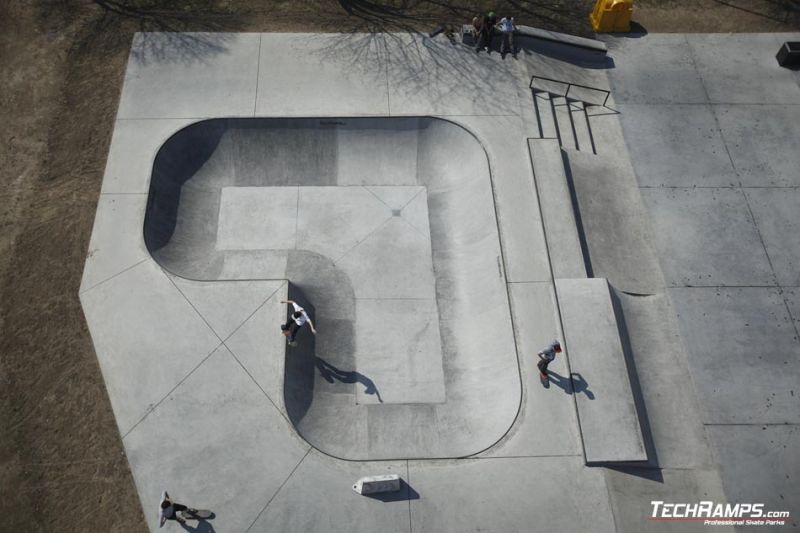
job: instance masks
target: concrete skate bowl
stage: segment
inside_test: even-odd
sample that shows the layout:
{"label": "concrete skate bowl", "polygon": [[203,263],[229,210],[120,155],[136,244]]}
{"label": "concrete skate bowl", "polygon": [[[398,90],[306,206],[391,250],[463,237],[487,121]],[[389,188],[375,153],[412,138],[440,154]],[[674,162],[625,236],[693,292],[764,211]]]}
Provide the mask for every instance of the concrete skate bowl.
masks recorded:
{"label": "concrete skate bowl", "polygon": [[302,330],[296,347],[285,349],[283,405],[288,419],[307,442],[328,455],[347,460],[466,457],[484,451],[502,438],[512,425],[520,407],[521,383],[504,275],[488,159],[481,145],[469,131],[451,122],[430,117],[376,118],[215,119],[198,122],[174,134],[160,149],[154,162],[144,226],[145,243],[153,258],[167,271],[189,279],[209,281],[267,279],[289,280],[289,297],[303,303],[315,321],[318,335]]}

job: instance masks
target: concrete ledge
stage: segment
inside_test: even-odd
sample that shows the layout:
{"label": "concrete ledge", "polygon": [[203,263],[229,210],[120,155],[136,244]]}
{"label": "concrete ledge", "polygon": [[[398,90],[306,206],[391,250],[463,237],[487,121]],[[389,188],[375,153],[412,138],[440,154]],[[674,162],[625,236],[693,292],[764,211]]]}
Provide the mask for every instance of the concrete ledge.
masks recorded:
{"label": "concrete ledge", "polygon": [[[526,37],[553,42],[600,52],[605,54],[607,50],[606,44],[600,41],[541,29],[527,26],[517,25],[517,29],[514,33],[515,37]],[[472,33],[472,27],[469,23],[462,26],[462,41],[466,44],[474,44]],[[499,31],[494,37],[499,39]]]}
{"label": "concrete ledge", "polygon": [[535,184],[539,200],[545,231],[545,235],[554,278],[585,278],[587,273],[571,197],[563,162],[561,150],[557,139],[529,139],[528,143]]}
{"label": "concrete ledge", "polygon": [[647,461],[647,457],[640,425],[631,388],[629,376],[608,283],[604,278],[588,279],[556,279],[556,287],[574,386],[585,459],[587,464]]}

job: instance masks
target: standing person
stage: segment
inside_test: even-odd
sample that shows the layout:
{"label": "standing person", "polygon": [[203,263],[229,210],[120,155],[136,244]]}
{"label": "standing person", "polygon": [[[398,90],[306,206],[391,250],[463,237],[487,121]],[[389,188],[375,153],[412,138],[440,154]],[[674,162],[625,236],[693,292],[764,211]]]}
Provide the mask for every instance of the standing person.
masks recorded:
{"label": "standing person", "polygon": [[511,52],[513,57],[516,57],[516,52],[514,46],[513,33],[515,28],[513,17],[507,16],[502,18],[498,26],[502,36],[501,47],[501,55],[504,59],[506,53]]}
{"label": "standing person", "polygon": [[159,522],[161,527],[168,520],[175,520],[182,524],[186,524],[186,520],[182,517],[178,515],[178,512],[187,511],[190,513],[197,513],[196,509],[189,508],[181,503],[173,502],[165,490],[162,495],[162,499],[159,510]]}
{"label": "standing person", "polygon": [[484,17],[483,26],[484,39],[485,43],[487,52],[491,53],[491,47],[492,41],[497,23],[497,19],[496,15],[492,10]]}
{"label": "standing person", "polygon": [[288,300],[286,301],[281,301],[282,304],[291,304],[294,310],[291,315],[291,320],[286,324],[281,324],[281,329],[287,337],[289,345],[294,345],[296,334],[304,324],[308,323],[313,334],[317,334],[315,328],[311,320],[305,310],[292,300]]}
{"label": "standing person", "polygon": [[555,358],[557,353],[561,353],[561,346],[559,340],[554,340],[545,348],[537,354],[541,360],[537,364],[540,374],[542,380],[548,380],[547,367]]}
{"label": "standing person", "polygon": [[483,48],[485,43],[484,37],[483,18],[479,13],[472,20],[472,31],[473,39],[475,46],[476,53],[480,52],[481,48]]}

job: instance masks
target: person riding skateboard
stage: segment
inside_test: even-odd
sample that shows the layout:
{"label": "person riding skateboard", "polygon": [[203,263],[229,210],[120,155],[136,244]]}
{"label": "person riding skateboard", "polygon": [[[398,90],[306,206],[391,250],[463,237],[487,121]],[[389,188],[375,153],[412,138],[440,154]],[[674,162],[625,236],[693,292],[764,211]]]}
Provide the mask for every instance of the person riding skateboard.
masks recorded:
{"label": "person riding skateboard", "polygon": [[294,310],[291,315],[291,320],[285,324],[281,324],[281,329],[287,338],[290,345],[294,345],[296,336],[301,327],[307,323],[308,323],[313,334],[316,334],[316,330],[313,323],[305,310],[294,301],[292,300],[285,301],[281,301],[282,304],[291,304]]}
{"label": "person riding skateboard", "polygon": [[557,353],[561,353],[561,346],[559,340],[554,340],[545,348],[537,354],[541,360],[537,364],[540,374],[542,380],[548,380],[547,367],[555,358]]}
{"label": "person riding skateboard", "polygon": [[182,524],[186,524],[186,520],[177,513],[186,511],[191,514],[197,513],[196,509],[189,508],[182,504],[172,501],[166,491],[164,491],[160,507],[159,517],[160,519],[160,525],[163,525],[166,520],[175,520]]}

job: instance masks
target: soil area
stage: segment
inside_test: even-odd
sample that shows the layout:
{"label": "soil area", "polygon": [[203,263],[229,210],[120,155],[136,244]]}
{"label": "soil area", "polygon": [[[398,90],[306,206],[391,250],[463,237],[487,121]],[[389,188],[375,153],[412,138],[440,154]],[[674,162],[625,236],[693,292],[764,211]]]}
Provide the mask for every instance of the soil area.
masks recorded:
{"label": "soil area", "polygon": [[[588,0],[470,2],[438,0],[378,1],[366,0],[7,0],[0,2],[0,135],[0,333],[0,530],[4,532],[51,531],[147,531],[145,520],[77,296],[123,79],[129,46],[135,31],[430,31],[440,23],[456,28],[482,9],[514,14],[518,23],[580,35],[591,35],[587,17],[594,3]],[[637,32],[737,32],[798,31],[800,24],[796,3],[771,0],[639,0],[634,13]],[[149,514],[154,501],[143,502]]]}

